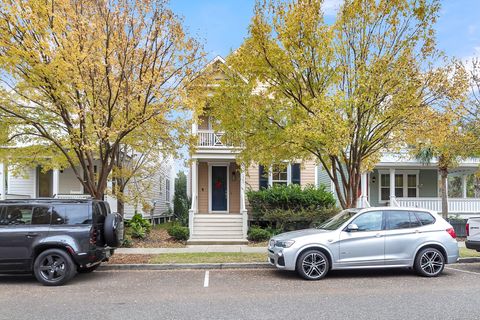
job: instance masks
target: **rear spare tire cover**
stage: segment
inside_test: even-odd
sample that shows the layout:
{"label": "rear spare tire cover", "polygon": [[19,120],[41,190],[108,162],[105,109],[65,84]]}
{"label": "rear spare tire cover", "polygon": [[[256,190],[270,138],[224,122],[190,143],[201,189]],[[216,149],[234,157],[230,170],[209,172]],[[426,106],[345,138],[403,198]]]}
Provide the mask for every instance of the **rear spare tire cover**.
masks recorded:
{"label": "rear spare tire cover", "polygon": [[120,245],[123,240],[123,221],[122,217],[118,214],[108,214],[105,219],[104,226],[104,234],[105,240],[107,245],[111,247],[116,247],[120,246]]}

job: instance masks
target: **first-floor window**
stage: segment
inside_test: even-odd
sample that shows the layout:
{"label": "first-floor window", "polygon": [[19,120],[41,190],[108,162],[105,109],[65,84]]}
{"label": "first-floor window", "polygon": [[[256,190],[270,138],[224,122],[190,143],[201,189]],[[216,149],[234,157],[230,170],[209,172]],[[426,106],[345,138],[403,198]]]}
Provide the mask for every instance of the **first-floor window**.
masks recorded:
{"label": "first-floor window", "polygon": [[259,188],[267,188],[270,186],[278,185],[301,184],[301,173],[300,164],[296,163],[288,163],[290,164],[274,165],[268,169],[261,165],[259,167]]}
{"label": "first-floor window", "polygon": [[[418,184],[418,173],[402,172],[395,173],[394,190],[395,197],[399,198],[406,197],[418,197],[418,192],[417,188]],[[390,173],[380,173],[380,201],[390,201]]]}
{"label": "first-floor window", "polygon": [[288,167],[285,165],[273,165],[272,168],[272,185],[287,185],[288,183]]}
{"label": "first-floor window", "polygon": [[165,181],[165,193],[166,201],[169,202],[170,202],[170,179],[166,178]]}

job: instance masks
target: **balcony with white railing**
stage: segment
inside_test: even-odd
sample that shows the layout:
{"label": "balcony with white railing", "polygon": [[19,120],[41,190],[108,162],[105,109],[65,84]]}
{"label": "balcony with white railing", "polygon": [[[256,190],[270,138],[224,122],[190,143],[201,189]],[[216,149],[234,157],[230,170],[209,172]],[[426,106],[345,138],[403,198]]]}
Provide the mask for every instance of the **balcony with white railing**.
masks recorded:
{"label": "balcony with white railing", "polygon": [[[442,202],[441,198],[431,197],[433,198],[396,198],[397,205],[401,207],[407,207],[420,208],[440,212],[442,211]],[[480,199],[476,198],[448,198],[448,209],[449,213],[480,213]]]}
{"label": "balcony with white railing", "polygon": [[219,132],[212,130],[198,130],[197,135],[198,139],[197,142],[197,147],[200,148],[233,148],[233,145],[229,143],[225,140],[223,136],[225,134],[223,132]]}

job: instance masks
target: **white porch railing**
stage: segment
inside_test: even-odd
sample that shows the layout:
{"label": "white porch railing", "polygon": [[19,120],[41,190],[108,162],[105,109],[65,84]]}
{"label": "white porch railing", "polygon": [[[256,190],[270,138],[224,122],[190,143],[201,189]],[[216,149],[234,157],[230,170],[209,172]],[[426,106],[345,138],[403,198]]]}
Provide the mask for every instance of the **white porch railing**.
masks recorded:
{"label": "white porch railing", "polygon": [[218,132],[211,130],[198,130],[197,134],[198,136],[198,147],[232,147],[232,145],[225,142],[222,138],[224,134],[223,132]]}
{"label": "white porch railing", "polygon": [[[480,213],[480,199],[472,198],[448,198],[448,209],[449,213]],[[434,211],[441,212],[442,206],[441,198],[396,198],[396,201],[400,207],[410,207],[421,208]]]}

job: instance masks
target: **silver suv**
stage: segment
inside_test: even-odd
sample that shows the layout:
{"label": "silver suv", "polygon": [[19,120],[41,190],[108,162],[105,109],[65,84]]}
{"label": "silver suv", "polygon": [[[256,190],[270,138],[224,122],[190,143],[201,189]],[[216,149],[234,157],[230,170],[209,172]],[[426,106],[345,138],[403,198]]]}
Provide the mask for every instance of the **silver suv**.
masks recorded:
{"label": "silver suv", "polygon": [[431,277],[437,276],[443,271],[445,264],[454,263],[458,260],[458,246],[455,231],[449,223],[432,211],[408,208],[376,207],[365,209],[347,209],[334,216],[315,229],[308,229],[280,234],[270,239],[268,248],[269,262],[279,269],[290,270],[295,270],[304,278],[308,280],[318,280],[323,278],[329,270],[346,269],[412,267],[422,276]]}

